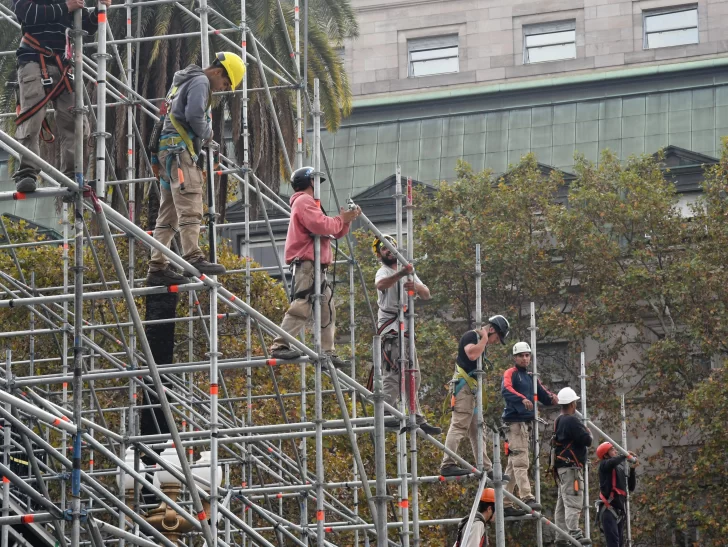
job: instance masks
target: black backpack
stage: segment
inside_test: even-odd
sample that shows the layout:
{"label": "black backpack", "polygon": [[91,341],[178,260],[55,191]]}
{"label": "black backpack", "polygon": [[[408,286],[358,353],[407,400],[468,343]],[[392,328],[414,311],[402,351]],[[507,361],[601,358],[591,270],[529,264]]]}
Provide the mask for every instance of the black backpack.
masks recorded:
{"label": "black backpack", "polygon": [[[454,547],[460,547],[462,539],[462,536],[467,525],[469,517],[464,517],[460,522],[458,526],[458,533],[456,542]],[[474,520],[482,522],[484,526],[488,525],[481,513],[477,512]],[[482,538],[480,543],[480,547],[484,547],[487,543],[487,536],[485,533]]]}

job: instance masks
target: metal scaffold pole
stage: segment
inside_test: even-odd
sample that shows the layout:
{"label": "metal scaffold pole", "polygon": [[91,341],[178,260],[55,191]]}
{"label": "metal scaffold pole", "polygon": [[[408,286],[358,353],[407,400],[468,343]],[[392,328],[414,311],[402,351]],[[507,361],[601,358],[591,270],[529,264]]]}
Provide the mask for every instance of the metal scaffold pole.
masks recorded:
{"label": "metal scaffold pole", "polygon": [[[627,450],[627,425],[626,416],[625,395],[621,393],[620,402],[621,426],[621,438],[623,447]],[[626,521],[627,547],[632,547],[631,515],[630,510],[630,493],[628,487],[626,491],[625,517]],[[625,462],[626,472],[629,477],[629,464]]]}
{"label": "metal scaffold pole", "polygon": [[[536,502],[540,504],[541,500],[540,465],[539,419],[539,411],[537,398],[539,378],[537,352],[537,332],[535,307],[535,303],[531,301],[530,306],[530,327],[529,325],[531,348],[533,379],[533,391],[535,395],[535,399],[533,402],[534,411],[533,434],[534,443],[533,444],[534,451],[533,455],[534,463],[534,490]],[[542,547],[543,543],[543,532],[542,521],[539,519],[536,524],[537,530],[537,543],[538,547]]]}
{"label": "metal scaffold pole", "polygon": [[502,480],[502,472],[500,442],[500,434],[496,430],[493,434],[493,478],[495,494],[495,532],[496,538],[495,547],[505,547],[505,532],[504,509],[503,505],[504,501],[504,492]]}
{"label": "metal scaffold pole", "polygon": [[[591,536],[590,529],[590,515],[589,492],[589,460],[587,458],[584,464],[584,526],[584,535],[588,540]],[[587,400],[585,352],[581,352],[580,357],[580,380],[581,398],[582,418],[585,427],[588,427]]]}
{"label": "metal scaffold pole", "polygon": [[[325,536],[324,485],[323,438],[322,376],[321,313],[322,296],[321,289],[321,235],[314,235],[314,315],[313,338],[313,351],[317,356],[314,362],[315,372],[315,410],[316,432],[315,442],[316,446],[316,501],[317,543],[318,547],[325,547]],[[314,199],[318,205],[320,201],[320,151],[319,147],[320,131],[320,114],[319,79],[314,79],[313,126],[314,188]]]}
{"label": "metal scaffold pole", "polygon": [[382,367],[381,353],[382,349],[380,336],[376,334],[373,338],[373,345],[372,349],[374,373],[374,439],[375,461],[377,515],[376,521],[377,547],[388,547],[387,532],[387,509],[386,464],[384,418]]}
{"label": "metal scaffold pole", "polygon": [[[483,359],[481,354],[477,360],[477,373],[476,414],[478,433],[476,462],[478,471],[483,472],[484,459],[483,454],[486,447],[483,413]],[[481,260],[481,248],[480,244],[476,244],[475,255],[475,328],[479,329],[482,323],[482,283]]]}

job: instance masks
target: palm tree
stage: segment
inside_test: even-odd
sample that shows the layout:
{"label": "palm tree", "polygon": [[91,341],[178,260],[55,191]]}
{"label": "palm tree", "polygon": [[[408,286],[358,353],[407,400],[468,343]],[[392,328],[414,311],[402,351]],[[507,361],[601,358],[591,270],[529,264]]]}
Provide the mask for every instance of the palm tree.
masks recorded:
{"label": "palm tree", "polygon": [[[328,130],[335,130],[351,109],[351,94],[343,63],[337,52],[344,40],[358,35],[358,28],[350,0],[310,0],[309,21],[308,81],[311,93],[314,77],[320,80],[322,109]],[[139,58],[139,91],[147,98],[164,98],[176,70],[200,61],[200,41],[198,37],[140,43],[137,47]],[[277,191],[285,169],[281,146],[271,119],[272,115],[263,92],[252,92],[248,104],[250,139],[250,164],[260,178]],[[280,21],[278,0],[254,0],[246,2],[246,21],[252,32],[267,51],[291,73],[295,74],[284,33],[294,42],[294,6],[292,0],[281,0],[286,26]],[[199,22],[172,4],[143,7],[140,25],[141,36],[156,36],[199,31]],[[242,100],[239,96],[214,101],[215,139],[224,144],[225,122],[229,120],[235,157],[242,158]],[[295,90],[283,88],[272,90],[273,102],[290,158],[294,158],[295,142]],[[236,0],[209,0],[209,6],[234,23],[240,24],[240,2]],[[249,89],[263,88],[263,83],[257,65],[248,63]],[[126,125],[124,109],[118,109],[116,123],[117,142],[125,142]],[[125,24],[125,14],[117,12],[110,18],[115,37],[121,37]],[[218,36],[211,36],[210,51],[230,51],[235,49]],[[117,146],[117,170],[125,164],[125,146]],[[145,139],[151,127],[150,119],[141,118],[140,127]],[[219,186],[218,203],[225,203],[227,188],[224,180]],[[212,13],[209,23],[216,28],[227,27]],[[269,86],[281,86],[283,82],[266,74]],[[260,48],[261,56],[266,64],[273,66],[268,55]],[[194,12],[194,1],[182,4]],[[229,38],[238,44],[241,37],[230,34]],[[143,171],[141,161],[137,166]]]}

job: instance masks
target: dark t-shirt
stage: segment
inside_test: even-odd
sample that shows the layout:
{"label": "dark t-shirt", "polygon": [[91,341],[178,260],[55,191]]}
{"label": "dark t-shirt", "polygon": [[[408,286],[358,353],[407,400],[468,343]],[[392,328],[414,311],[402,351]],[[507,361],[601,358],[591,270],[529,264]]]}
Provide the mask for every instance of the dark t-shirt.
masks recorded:
{"label": "dark t-shirt", "polygon": [[587,429],[583,424],[580,419],[573,415],[560,415],[557,419],[555,425],[556,455],[572,460],[572,463],[557,457],[555,465],[556,468],[567,467],[575,467],[574,458],[583,466],[586,462],[587,454],[587,447],[591,446],[592,442],[592,437]]}
{"label": "dark t-shirt", "polygon": [[[477,369],[477,359],[473,361],[469,359],[465,351],[465,346],[472,344],[477,344],[479,341],[479,337],[475,331],[469,331],[463,335],[459,343],[457,361],[458,365],[464,370],[469,373]],[[485,350],[482,355],[485,356]]]}

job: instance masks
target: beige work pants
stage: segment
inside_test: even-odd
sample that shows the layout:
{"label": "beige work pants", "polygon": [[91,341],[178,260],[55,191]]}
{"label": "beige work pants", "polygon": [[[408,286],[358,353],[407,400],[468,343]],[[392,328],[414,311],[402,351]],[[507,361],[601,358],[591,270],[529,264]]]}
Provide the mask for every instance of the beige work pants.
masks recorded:
{"label": "beige work pants", "polygon": [[[473,456],[477,461],[478,443],[478,434],[477,417],[474,412],[476,404],[476,398],[467,384],[456,395],[450,426],[446,438],[445,447],[456,453],[461,440],[467,436],[470,440]],[[483,464],[486,471],[492,470],[492,463],[487,454],[486,434],[483,430]],[[451,465],[457,465],[456,461],[446,452],[441,463],[441,468]]]}
{"label": "beige work pants", "polygon": [[[518,496],[523,502],[535,499],[532,493],[528,474],[529,464],[530,440],[531,424],[526,422],[511,422],[508,434],[509,450],[510,454],[508,458],[508,462],[506,472],[510,477],[510,481],[504,487],[509,493],[513,494],[517,485],[518,488]],[[513,506],[512,502],[505,500],[503,506]]]}
{"label": "beige work pants", "polygon": [[[282,321],[281,328],[294,337],[298,337],[303,329],[312,317],[313,313],[313,291],[304,298],[295,298],[291,303]],[[336,316],[331,285],[327,282],[322,295],[321,308],[321,340],[323,352],[330,353],[334,352],[335,322]],[[314,286],[314,261],[304,261],[297,266],[293,281],[295,294],[307,291]],[[283,337],[276,337],[270,349],[272,351],[277,349],[290,347],[288,343]]]}
{"label": "beige work pants", "polygon": [[[572,535],[577,535],[580,531],[579,522],[583,505],[583,495],[584,481],[583,470],[580,468],[557,468],[558,478],[558,496],[555,514],[555,522],[558,527],[564,530],[568,530]],[[577,485],[575,489],[575,481]]]}
{"label": "beige work pants", "polygon": [[[74,166],[74,153],[75,129],[73,109],[75,94],[64,91],[56,100],[43,106],[37,113],[17,127],[15,139],[32,152],[39,156],[40,130],[49,104],[53,104],[55,112],[55,137],[59,139],[60,151],[60,163],[58,167],[61,172],[73,178]],[[45,92],[41,79],[40,64],[34,61],[18,67],[18,77],[21,108],[21,114],[29,110],[45,97]],[[36,177],[41,170],[30,159],[23,156],[20,160],[19,167],[14,176],[16,181],[26,177]],[[54,60],[48,59],[47,67],[49,76],[57,83],[60,77],[60,71],[55,64]],[[89,131],[87,119],[84,117],[84,138],[88,137]]]}
{"label": "beige work pants", "polygon": [[[401,383],[402,379],[400,357],[399,336],[387,336],[382,338],[382,353],[383,385],[385,401],[396,408],[401,394]],[[421,378],[417,356],[415,350],[415,358],[413,362],[408,362],[408,367],[414,370],[415,385],[414,390],[414,397],[415,411],[418,424],[425,421],[420,406],[418,394],[420,386]],[[404,392],[405,414],[409,414],[410,396],[410,373],[405,369],[405,387]],[[404,337],[405,350],[404,355],[407,360],[410,352],[409,338]]]}
{"label": "beige work pants", "polygon": [[[183,258],[188,261],[195,261],[204,257],[199,245],[200,224],[203,212],[202,191],[203,173],[193,162],[189,152],[185,150],[179,156],[179,166],[183,170],[184,184],[180,183],[178,171],[178,161],[176,156],[173,157],[169,174],[171,178],[171,191],[160,185],[161,193],[161,202],[153,237],[168,248],[176,232],[180,232]],[[152,249],[149,271],[158,271],[166,268],[168,260],[160,250]],[[171,154],[167,149],[158,154],[162,172],[166,170],[167,158]]]}

